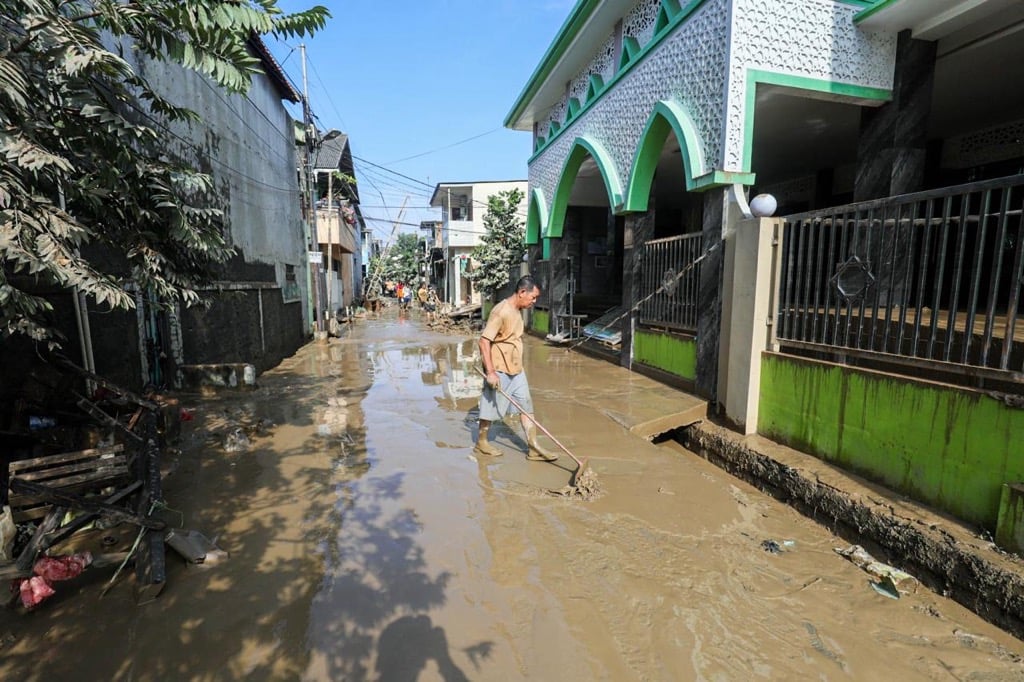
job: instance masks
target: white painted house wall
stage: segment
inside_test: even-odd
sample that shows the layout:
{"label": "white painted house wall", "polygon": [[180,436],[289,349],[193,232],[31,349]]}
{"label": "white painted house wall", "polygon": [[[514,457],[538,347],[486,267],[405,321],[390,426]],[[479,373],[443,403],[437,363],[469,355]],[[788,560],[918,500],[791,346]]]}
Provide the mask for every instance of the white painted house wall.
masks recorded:
{"label": "white painted house wall", "polygon": [[457,305],[480,303],[480,293],[474,290],[467,278],[461,275],[463,267],[475,247],[479,245],[485,232],[484,219],[490,197],[517,188],[523,196],[518,209],[518,216],[525,226],[528,206],[527,195],[527,181],[522,181],[488,181],[464,183],[459,186],[471,188],[472,204],[472,220],[449,220],[446,212],[443,228],[443,246],[448,264],[448,301]]}

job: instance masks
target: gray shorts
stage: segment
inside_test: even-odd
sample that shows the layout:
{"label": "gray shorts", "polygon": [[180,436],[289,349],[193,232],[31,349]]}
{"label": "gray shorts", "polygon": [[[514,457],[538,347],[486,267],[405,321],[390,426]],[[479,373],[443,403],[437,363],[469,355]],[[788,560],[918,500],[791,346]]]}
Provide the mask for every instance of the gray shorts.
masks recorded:
{"label": "gray shorts", "polygon": [[[479,405],[479,419],[489,421],[498,421],[515,410],[508,399],[489,386],[485,382]],[[515,375],[510,375],[499,372],[496,374],[499,378],[502,390],[514,399],[529,414],[533,413],[532,400],[525,372],[521,372]]]}

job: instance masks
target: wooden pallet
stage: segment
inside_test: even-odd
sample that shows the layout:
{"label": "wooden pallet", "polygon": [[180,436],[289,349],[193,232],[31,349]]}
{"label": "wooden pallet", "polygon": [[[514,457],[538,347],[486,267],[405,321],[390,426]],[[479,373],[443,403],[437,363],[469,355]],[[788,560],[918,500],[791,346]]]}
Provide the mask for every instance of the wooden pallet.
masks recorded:
{"label": "wooden pallet", "polygon": [[[131,478],[124,445],[115,445],[14,461],[9,464],[9,478],[42,485],[50,489],[73,493],[83,493],[123,484]],[[15,522],[20,523],[45,517],[52,503],[39,495],[11,490],[9,501]]]}

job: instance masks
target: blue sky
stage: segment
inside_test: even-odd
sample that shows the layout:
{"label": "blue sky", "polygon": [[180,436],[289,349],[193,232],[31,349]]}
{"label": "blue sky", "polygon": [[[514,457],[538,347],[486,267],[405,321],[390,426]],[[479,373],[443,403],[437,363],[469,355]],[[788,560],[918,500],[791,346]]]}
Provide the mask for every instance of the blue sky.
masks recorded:
{"label": "blue sky", "polygon": [[[321,3],[333,14],[326,29],[310,38],[280,42],[268,37],[268,46],[301,92],[302,82],[300,43],[306,44],[309,102],[321,129],[338,128],[349,135],[363,212],[377,238],[388,239],[404,198],[409,197],[401,221],[418,225],[421,220],[440,219],[437,210],[427,210],[432,186],[439,182],[526,179],[532,139],[530,133],[505,129],[502,122],[570,12],[576,0],[366,0],[336,1],[280,0],[283,11],[297,11]],[[401,225],[399,231],[416,231],[415,227]]]}

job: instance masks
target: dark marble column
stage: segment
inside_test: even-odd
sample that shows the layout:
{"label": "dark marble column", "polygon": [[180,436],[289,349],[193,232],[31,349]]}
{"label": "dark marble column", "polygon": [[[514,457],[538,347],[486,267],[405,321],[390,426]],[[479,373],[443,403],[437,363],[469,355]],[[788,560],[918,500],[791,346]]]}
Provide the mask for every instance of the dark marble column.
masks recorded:
{"label": "dark marble column", "polygon": [[705,257],[700,266],[700,279],[699,283],[696,367],[695,389],[698,394],[712,401],[716,400],[717,389],[718,355],[721,325],[724,249],[723,239],[724,219],[724,205],[728,188],[719,187],[705,191],[704,198],[702,232]]}
{"label": "dark marble column", "polygon": [[[924,186],[927,149],[927,126],[933,87],[936,43],[912,39],[909,31],[902,31],[898,37],[892,101],[877,108],[863,108],[862,113],[854,194],[854,200],[858,201],[896,196],[921,190]],[[910,226],[902,224],[883,231],[858,226],[849,258],[855,256],[867,264],[876,284],[870,294],[883,307],[902,304],[907,295],[906,286],[908,259],[903,256],[910,239]]]}
{"label": "dark marble column", "polygon": [[527,272],[532,275],[542,290],[541,296],[536,305],[543,307],[548,306],[550,299],[550,275],[547,262],[543,260],[543,244],[541,239],[541,243],[527,246]]}
{"label": "dark marble column", "polygon": [[882,198],[920,190],[923,186],[927,145],[927,124],[930,111],[937,43],[912,39],[909,29],[898,35],[892,101],[876,108],[865,106],[862,110],[858,150],[858,163],[854,192],[854,201]]}
{"label": "dark marble column", "polygon": [[551,239],[550,256],[549,260],[550,266],[551,308],[551,317],[552,331],[554,331],[557,315],[564,312],[566,296],[568,288],[568,258],[570,254],[568,250],[569,242],[564,238]]}
{"label": "dark marble column", "polygon": [[645,213],[636,213],[625,216],[622,277],[622,303],[630,313],[623,319],[620,364],[631,369],[633,356],[632,349],[633,331],[636,327],[638,315],[637,307],[642,271],[641,255],[644,244],[653,237],[655,226],[655,199],[652,195],[649,202],[648,209]]}

